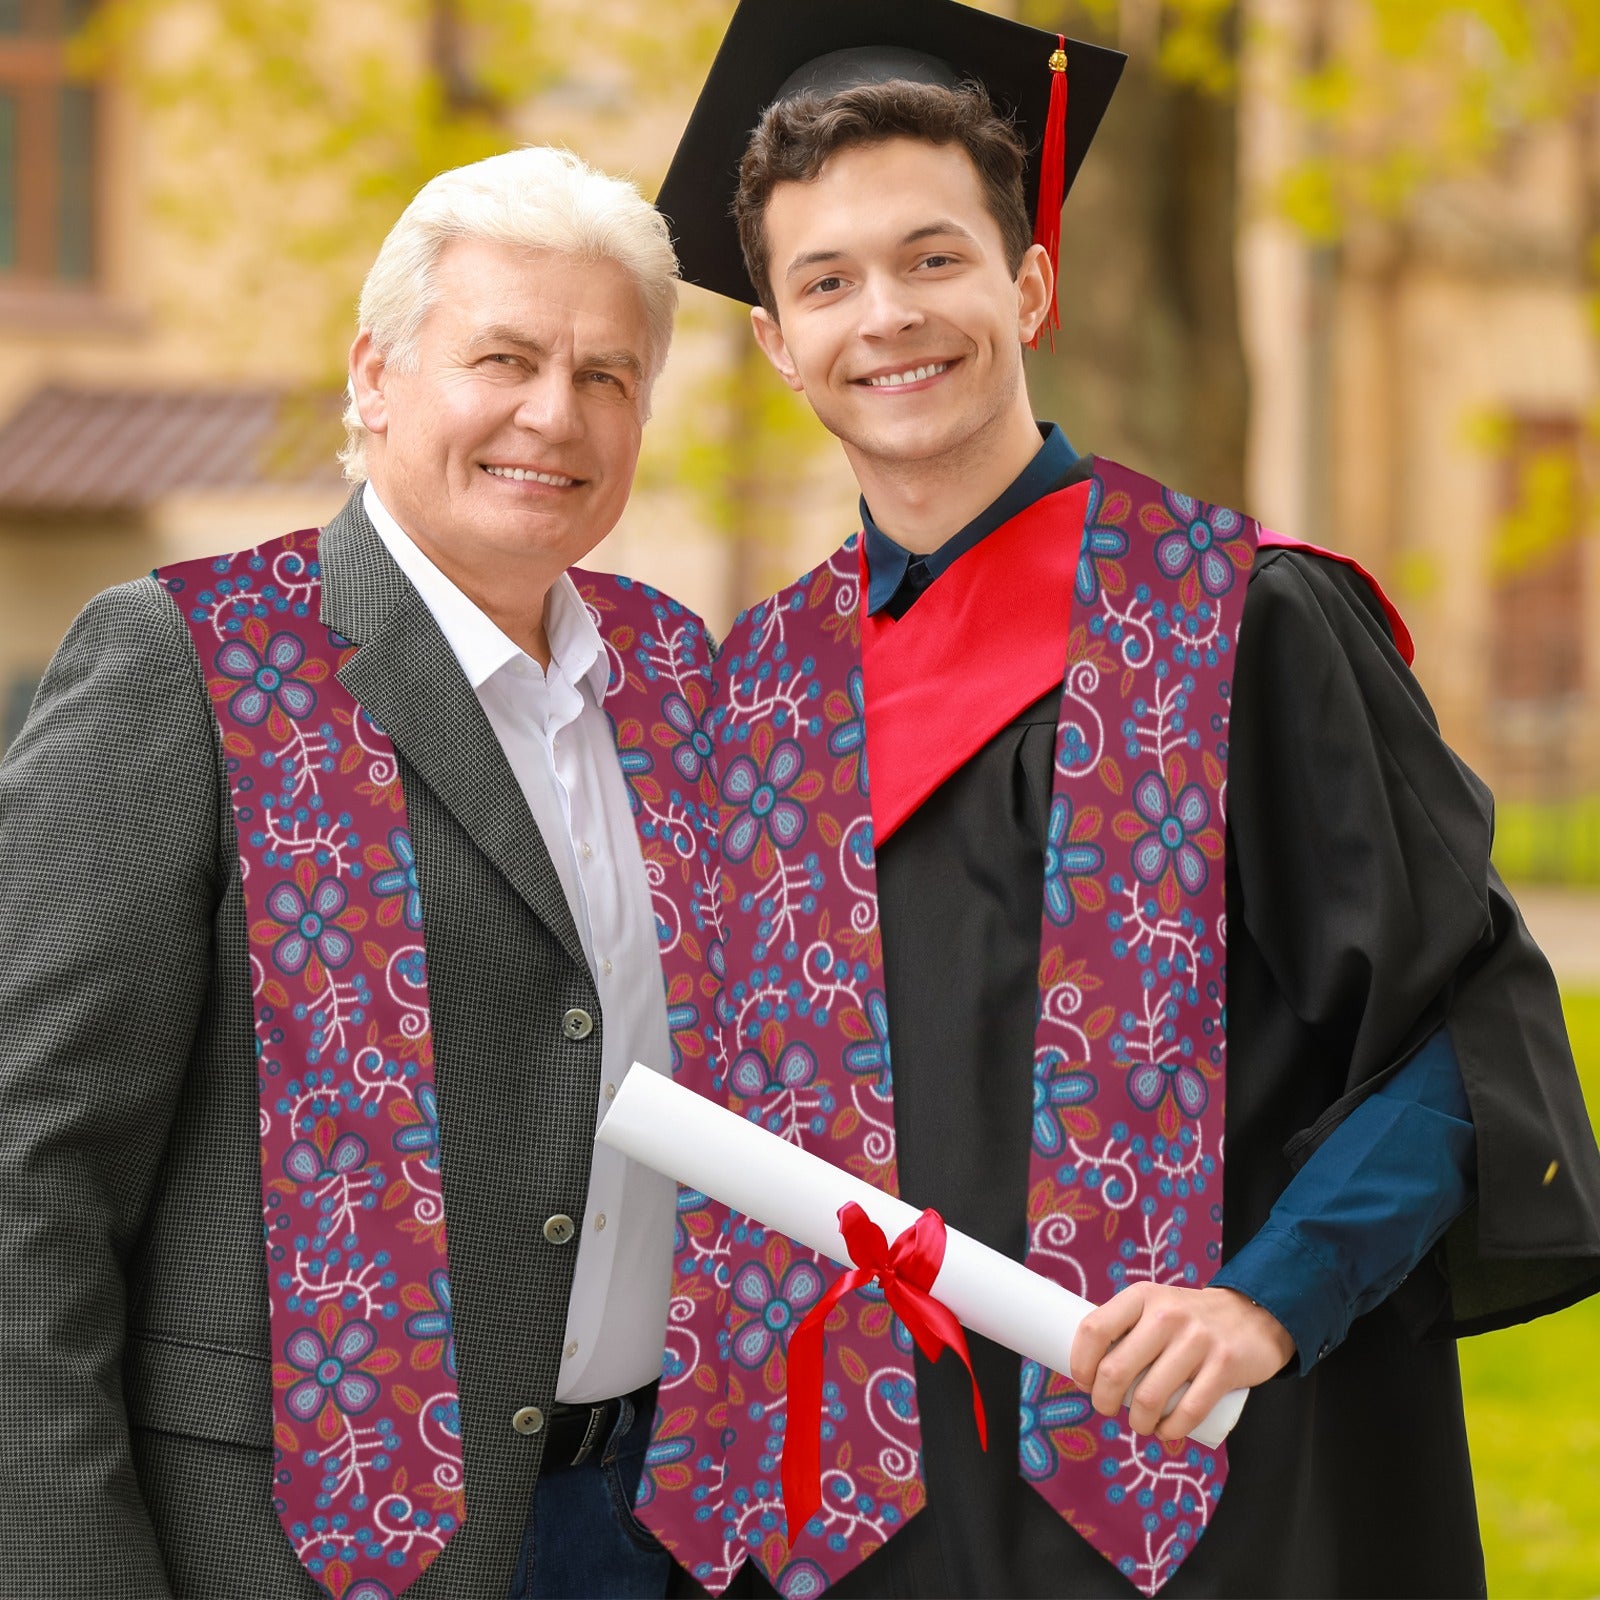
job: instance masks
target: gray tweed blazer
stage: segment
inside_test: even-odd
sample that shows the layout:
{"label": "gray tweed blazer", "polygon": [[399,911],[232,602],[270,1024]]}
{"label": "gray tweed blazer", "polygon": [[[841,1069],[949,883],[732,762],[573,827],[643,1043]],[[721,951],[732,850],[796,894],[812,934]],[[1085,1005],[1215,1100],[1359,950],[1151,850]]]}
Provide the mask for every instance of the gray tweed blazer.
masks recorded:
{"label": "gray tweed blazer", "polygon": [[[271,1388],[246,920],[219,740],[190,636],[169,595],[149,578],[102,593],[82,611],[47,672],[27,723],[0,766],[0,1595],[313,1600],[324,1593],[299,1566],[270,1506]],[[407,1600],[505,1595],[539,1471],[542,1442],[510,1427],[519,1406],[552,1404],[576,1248],[545,1242],[544,1219],[584,1213],[603,1034],[568,1041],[559,1020],[574,1005],[600,1019],[597,995],[554,868],[488,720],[422,600],[390,558],[355,497],[324,532],[322,621],[361,647],[340,675],[397,747],[425,909],[463,1426],[468,1521]]]}

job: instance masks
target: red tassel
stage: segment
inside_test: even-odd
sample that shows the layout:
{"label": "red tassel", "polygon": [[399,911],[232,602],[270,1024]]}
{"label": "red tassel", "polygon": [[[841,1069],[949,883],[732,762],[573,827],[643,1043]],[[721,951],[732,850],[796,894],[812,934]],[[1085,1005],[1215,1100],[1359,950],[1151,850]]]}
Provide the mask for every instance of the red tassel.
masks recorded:
{"label": "red tassel", "polygon": [[[1034,241],[1046,249],[1054,278],[1059,270],[1061,216],[1065,185],[1066,115],[1068,100],[1066,40],[1064,35],[1058,35],[1058,48],[1049,61],[1052,78],[1046,126],[1040,156],[1040,182]],[[1040,335],[1049,330],[1051,351],[1055,348],[1053,334],[1060,326],[1057,293],[1058,286],[1053,280],[1050,308],[1030,344],[1036,349]]]}

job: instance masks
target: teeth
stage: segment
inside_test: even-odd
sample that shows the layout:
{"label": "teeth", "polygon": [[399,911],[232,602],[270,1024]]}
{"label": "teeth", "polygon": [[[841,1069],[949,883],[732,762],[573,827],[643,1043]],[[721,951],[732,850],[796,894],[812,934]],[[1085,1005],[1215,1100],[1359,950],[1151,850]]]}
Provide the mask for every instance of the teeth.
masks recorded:
{"label": "teeth", "polygon": [[483,469],[491,475],[515,481],[532,481],[552,486],[563,487],[574,485],[578,480],[566,476],[522,469],[487,466]]}
{"label": "teeth", "polygon": [[936,363],[885,376],[866,379],[867,385],[877,387],[891,387],[919,381],[947,370],[949,363]]}

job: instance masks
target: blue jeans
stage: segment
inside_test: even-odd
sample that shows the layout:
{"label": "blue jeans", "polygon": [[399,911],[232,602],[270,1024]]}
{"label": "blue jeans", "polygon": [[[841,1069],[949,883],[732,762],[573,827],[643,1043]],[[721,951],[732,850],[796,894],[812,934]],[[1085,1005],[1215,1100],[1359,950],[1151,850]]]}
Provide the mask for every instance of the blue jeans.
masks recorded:
{"label": "blue jeans", "polygon": [[508,1600],[658,1600],[665,1595],[671,1563],[668,1553],[632,1514],[653,1420],[653,1407],[639,1411],[624,1397],[620,1415],[601,1451],[579,1465],[552,1469],[539,1476]]}

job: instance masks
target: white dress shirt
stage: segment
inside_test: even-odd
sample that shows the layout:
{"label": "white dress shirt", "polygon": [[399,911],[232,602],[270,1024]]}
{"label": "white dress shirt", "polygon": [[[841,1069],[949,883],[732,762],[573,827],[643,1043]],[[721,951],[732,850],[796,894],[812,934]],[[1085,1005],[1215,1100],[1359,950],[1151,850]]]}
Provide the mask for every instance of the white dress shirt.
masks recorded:
{"label": "white dress shirt", "polygon": [[[560,879],[599,994],[603,1020],[602,1091],[594,1110],[596,1124],[632,1060],[666,1071],[670,1060],[663,978],[650,891],[609,719],[600,704],[609,674],[602,640],[571,579],[564,574],[548,593],[544,622],[552,663],[543,670],[432,562],[394,521],[369,481],[362,496],[365,510],[396,562],[418,591],[460,663],[504,751]],[[669,1294],[676,1188],[672,1182],[598,1145],[594,1155],[564,1340],[556,1398],[570,1403],[597,1400],[632,1391],[660,1375]]]}

